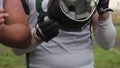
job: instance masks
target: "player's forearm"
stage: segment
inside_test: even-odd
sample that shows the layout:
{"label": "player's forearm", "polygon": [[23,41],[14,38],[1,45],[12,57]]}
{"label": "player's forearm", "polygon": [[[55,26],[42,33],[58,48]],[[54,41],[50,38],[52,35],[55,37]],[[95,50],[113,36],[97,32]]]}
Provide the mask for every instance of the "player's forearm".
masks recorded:
{"label": "player's forearm", "polygon": [[106,12],[103,16],[99,17],[99,21],[98,26],[95,32],[95,37],[98,44],[104,49],[110,49],[112,46],[113,48],[113,46],[115,42],[116,35],[116,31],[112,21],[112,18],[110,14],[109,15],[109,11],[107,14]]}
{"label": "player's forearm", "polygon": [[30,35],[29,28],[23,25],[24,24],[20,24],[6,25],[2,24],[1,26],[0,24],[0,33],[1,31],[0,36],[0,43],[2,43],[6,45],[6,46],[20,48],[25,48],[29,46],[30,44],[30,37],[31,39]]}
{"label": "player's forearm", "polygon": [[30,44],[31,36],[30,29],[28,23],[28,21],[25,14],[20,0],[12,0],[14,1],[8,0],[4,0],[4,7],[3,7],[5,12],[9,14],[9,16],[5,18],[5,22],[0,25],[0,33],[1,31],[0,36],[0,43],[2,43],[6,45],[6,46],[20,48],[25,48],[29,46]]}
{"label": "player's forearm", "polygon": [[25,54],[29,52],[30,52],[36,48],[37,48],[37,46],[43,42],[42,40],[40,41],[41,40],[37,41],[34,35],[35,31],[34,27],[31,31],[32,39],[31,40],[31,44],[28,48],[24,49],[12,48],[13,53],[18,56]]}

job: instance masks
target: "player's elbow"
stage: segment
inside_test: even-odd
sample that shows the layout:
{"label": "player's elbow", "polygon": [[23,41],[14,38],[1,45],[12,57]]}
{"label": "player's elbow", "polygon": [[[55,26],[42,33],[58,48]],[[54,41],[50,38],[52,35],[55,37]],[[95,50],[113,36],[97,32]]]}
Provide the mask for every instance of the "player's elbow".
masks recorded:
{"label": "player's elbow", "polygon": [[4,43],[5,45],[9,47],[21,49],[25,49],[29,47],[31,42],[29,41],[31,40],[15,40],[15,41]]}
{"label": "player's elbow", "polygon": [[17,45],[15,48],[25,49],[29,47],[31,43],[31,35],[28,35],[24,36],[15,41],[15,45]]}
{"label": "player's elbow", "polygon": [[9,44],[9,47],[17,48],[24,49],[29,47],[31,43],[31,33],[28,31],[24,31],[21,33],[22,32],[16,33],[15,32],[13,37],[12,35],[12,38],[9,38],[13,40],[10,41],[6,43]]}
{"label": "player's elbow", "polygon": [[24,40],[16,42],[16,47],[14,48],[24,49],[28,48],[30,46],[31,42],[30,40],[22,41]]}
{"label": "player's elbow", "polygon": [[112,48],[114,45],[115,44],[108,44],[110,43],[107,44],[102,46],[102,47],[104,50],[108,50]]}
{"label": "player's elbow", "polygon": [[14,42],[15,40],[15,44],[19,44],[17,46],[17,48],[21,48],[24,49],[29,47],[31,43],[31,33],[29,28],[24,27],[24,29],[22,29],[19,31],[20,32],[14,35],[15,39]]}
{"label": "player's elbow", "polygon": [[102,42],[98,42],[98,45],[105,50],[107,50],[111,49],[114,45],[115,41],[110,42],[106,41]]}

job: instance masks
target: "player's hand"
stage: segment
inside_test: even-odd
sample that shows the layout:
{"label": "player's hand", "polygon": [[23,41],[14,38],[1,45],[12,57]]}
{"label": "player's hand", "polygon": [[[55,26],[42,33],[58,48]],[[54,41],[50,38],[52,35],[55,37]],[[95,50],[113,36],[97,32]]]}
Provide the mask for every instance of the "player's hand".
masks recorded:
{"label": "player's hand", "polygon": [[99,0],[99,2],[97,6],[97,10],[99,14],[99,15],[103,15],[105,13],[109,11],[112,11],[113,13],[113,10],[109,8],[109,0]]}
{"label": "player's hand", "polygon": [[5,17],[8,17],[8,13],[4,13],[4,9],[0,9],[0,24],[1,24],[5,21]]}
{"label": "player's hand", "polygon": [[36,35],[42,40],[46,42],[47,42],[56,36],[59,32],[59,27],[57,23],[52,21],[52,20],[49,21],[37,23],[36,28]]}

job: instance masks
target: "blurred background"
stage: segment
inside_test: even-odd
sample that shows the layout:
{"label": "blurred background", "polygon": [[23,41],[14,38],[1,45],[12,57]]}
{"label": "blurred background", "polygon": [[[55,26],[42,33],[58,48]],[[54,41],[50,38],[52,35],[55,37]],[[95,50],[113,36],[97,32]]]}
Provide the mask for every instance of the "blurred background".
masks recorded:
{"label": "blurred background", "polygon": [[[94,42],[94,47],[95,61],[94,59],[95,63],[95,68],[120,68],[120,0],[110,0],[110,8],[111,8],[115,11],[112,13],[113,19],[113,21],[117,31],[117,35],[115,45],[113,48],[107,51],[106,51],[102,49],[95,43]],[[10,49],[10,48],[3,46],[0,44],[0,68],[26,68],[25,65],[25,55],[19,56],[15,56]]]}

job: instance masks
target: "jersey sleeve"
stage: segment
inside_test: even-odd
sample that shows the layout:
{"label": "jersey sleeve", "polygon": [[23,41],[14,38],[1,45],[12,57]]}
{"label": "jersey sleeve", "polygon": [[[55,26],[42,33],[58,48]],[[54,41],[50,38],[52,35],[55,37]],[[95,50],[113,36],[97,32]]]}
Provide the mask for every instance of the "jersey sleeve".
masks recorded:
{"label": "jersey sleeve", "polygon": [[114,46],[115,41],[116,37],[116,31],[112,21],[112,17],[111,14],[110,14],[108,19],[105,21],[99,21],[98,26],[95,32],[95,37],[96,41],[99,45],[101,47],[106,50],[107,50]]}

